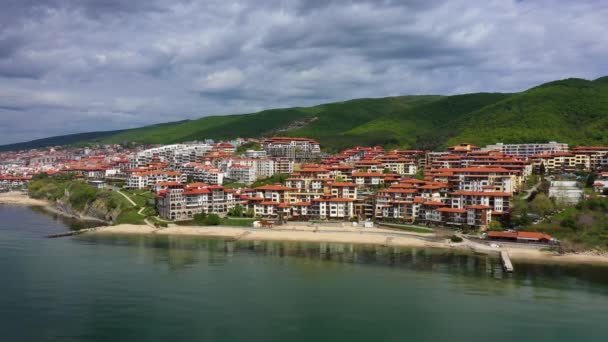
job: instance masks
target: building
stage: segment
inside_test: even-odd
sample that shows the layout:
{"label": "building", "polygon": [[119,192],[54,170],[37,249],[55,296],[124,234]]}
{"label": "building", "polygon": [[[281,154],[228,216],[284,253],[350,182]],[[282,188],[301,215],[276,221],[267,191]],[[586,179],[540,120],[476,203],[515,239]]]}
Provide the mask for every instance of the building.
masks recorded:
{"label": "building", "polygon": [[307,138],[277,137],[271,137],[263,140],[262,144],[263,148],[270,157],[275,157],[286,158],[297,161],[308,161],[316,159],[320,157],[320,145],[316,140]]}
{"label": "building", "polygon": [[160,216],[166,219],[178,221],[191,220],[195,215],[200,213],[224,215],[237,204],[237,199],[234,192],[219,185],[209,185],[201,183],[187,184],[189,185],[165,183],[166,188],[157,192],[155,196],[155,202],[157,210]]}
{"label": "building", "polygon": [[549,244],[556,244],[559,242],[550,235],[538,232],[526,232],[522,231],[514,232],[509,232],[489,231],[486,235],[486,239],[496,241],[501,241],[517,243],[526,243]]}
{"label": "building", "polygon": [[267,156],[267,154],[265,150],[254,150],[248,149],[250,150],[246,150],[245,155],[246,158],[266,158]]}
{"label": "building", "polygon": [[171,182],[186,183],[187,179],[186,174],[180,172],[174,171],[163,171],[158,170],[152,171],[136,172],[129,175],[127,179],[127,187],[131,189],[139,189],[152,188],[156,184],[160,182]]}
{"label": "building", "polygon": [[231,179],[232,181],[240,183],[249,184],[253,183],[257,179],[255,167],[251,166],[237,164],[233,164],[227,168],[227,177]]}
{"label": "building", "polygon": [[584,197],[584,191],[581,184],[575,181],[551,181],[549,191],[549,197],[554,199],[558,203],[566,205],[574,205],[580,202]]}
{"label": "building", "polygon": [[596,192],[600,192],[602,193],[608,190],[608,172],[601,172],[596,179],[593,185],[593,187]]}
{"label": "building", "polygon": [[568,144],[555,142],[554,141],[546,143],[537,143],[515,144],[509,144],[497,143],[492,145],[488,145],[481,150],[485,151],[498,151],[507,155],[527,158],[535,155],[544,154],[549,154],[568,151]]}

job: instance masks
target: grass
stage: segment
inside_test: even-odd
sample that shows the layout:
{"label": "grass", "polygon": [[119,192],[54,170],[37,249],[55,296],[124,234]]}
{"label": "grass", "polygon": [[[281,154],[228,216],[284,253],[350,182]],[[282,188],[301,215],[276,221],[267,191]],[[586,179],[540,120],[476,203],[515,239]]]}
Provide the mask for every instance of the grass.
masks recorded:
{"label": "grass", "polygon": [[386,226],[388,227],[400,229],[406,231],[425,234],[433,234],[434,232],[432,229],[428,228],[409,225],[398,224],[388,223],[380,223],[381,226]]}
{"label": "grass", "polygon": [[230,226],[248,227],[252,227],[253,226],[253,222],[257,220],[258,219],[248,218],[237,218],[227,217],[221,219],[221,225]]}
{"label": "grass", "polygon": [[136,208],[131,207],[131,208],[126,209],[122,210],[121,214],[117,217],[114,223],[114,224],[118,225],[119,224],[144,224],[144,217],[138,214]]}

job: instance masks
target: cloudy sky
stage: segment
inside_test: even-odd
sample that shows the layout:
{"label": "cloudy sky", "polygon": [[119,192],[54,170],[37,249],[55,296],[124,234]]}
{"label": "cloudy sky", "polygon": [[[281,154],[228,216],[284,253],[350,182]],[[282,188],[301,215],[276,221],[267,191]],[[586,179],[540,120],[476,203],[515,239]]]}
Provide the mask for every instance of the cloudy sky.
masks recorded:
{"label": "cloudy sky", "polygon": [[413,94],[452,94],[479,91],[519,91],[546,81],[569,77],[596,78],[608,74],[608,2],[601,0],[592,1],[428,0],[335,0],[260,0],[242,1],[220,0],[2,0],[0,15],[0,144],[27,140],[66,133],[123,128],[209,115],[248,112],[277,107],[309,105],[353,98]]}

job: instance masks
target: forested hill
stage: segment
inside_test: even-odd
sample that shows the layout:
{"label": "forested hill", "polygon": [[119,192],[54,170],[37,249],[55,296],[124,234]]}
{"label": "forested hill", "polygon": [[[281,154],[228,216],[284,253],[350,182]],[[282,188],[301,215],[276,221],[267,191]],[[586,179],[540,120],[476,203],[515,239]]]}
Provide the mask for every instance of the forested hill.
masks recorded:
{"label": "forested hill", "polygon": [[[419,148],[434,149],[464,141],[476,144],[500,142],[510,143],[558,141],[576,145],[608,145],[608,76],[592,81],[580,79],[568,79],[547,83],[519,93],[508,94],[492,93],[479,93],[450,96],[404,96],[369,99],[359,99],[316,106],[266,110],[257,113],[221,116],[210,116],[197,119],[113,132],[89,133],[89,137],[64,136],[45,139],[41,141],[12,145],[11,149],[21,146],[46,146],[50,145],[94,142],[113,143],[133,142],[152,143],[172,143],[210,138],[215,139],[229,139],[239,137],[260,137],[273,135],[304,136],[318,139],[327,150],[335,150],[357,145],[382,145],[386,147]],[[8,145],[0,148],[6,150]]]}

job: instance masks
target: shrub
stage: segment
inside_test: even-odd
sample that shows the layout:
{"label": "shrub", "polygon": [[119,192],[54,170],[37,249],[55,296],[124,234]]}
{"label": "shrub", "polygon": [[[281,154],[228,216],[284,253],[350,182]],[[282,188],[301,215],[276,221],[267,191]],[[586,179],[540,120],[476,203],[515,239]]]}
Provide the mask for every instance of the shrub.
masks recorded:
{"label": "shrub", "polygon": [[462,238],[456,235],[452,235],[450,238],[451,241],[457,243],[462,242],[463,240]]}
{"label": "shrub", "polygon": [[220,217],[216,214],[210,214],[206,217],[205,221],[206,225],[220,225],[221,221]]}
{"label": "shrub", "polygon": [[216,214],[209,214],[201,213],[199,214],[195,214],[193,217],[193,223],[200,226],[216,225],[220,225],[221,223],[221,218]]}

